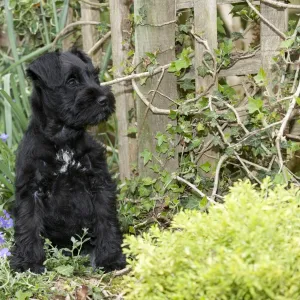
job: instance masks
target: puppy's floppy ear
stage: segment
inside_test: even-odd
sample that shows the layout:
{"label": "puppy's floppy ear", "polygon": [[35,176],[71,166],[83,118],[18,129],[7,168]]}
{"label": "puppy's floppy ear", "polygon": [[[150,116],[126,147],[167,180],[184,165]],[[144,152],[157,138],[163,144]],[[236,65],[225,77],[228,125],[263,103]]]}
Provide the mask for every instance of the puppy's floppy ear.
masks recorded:
{"label": "puppy's floppy ear", "polygon": [[32,80],[35,85],[40,86],[56,87],[61,85],[63,81],[61,74],[61,69],[60,62],[59,58],[60,54],[59,52],[52,52],[43,55],[36,59],[28,66],[27,71],[27,76]]}
{"label": "puppy's floppy ear", "polygon": [[72,48],[70,51],[70,52],[78,57],[84,62],[88,64],[92,64],[92,61],[91,60],[86,53],[76,48]]}

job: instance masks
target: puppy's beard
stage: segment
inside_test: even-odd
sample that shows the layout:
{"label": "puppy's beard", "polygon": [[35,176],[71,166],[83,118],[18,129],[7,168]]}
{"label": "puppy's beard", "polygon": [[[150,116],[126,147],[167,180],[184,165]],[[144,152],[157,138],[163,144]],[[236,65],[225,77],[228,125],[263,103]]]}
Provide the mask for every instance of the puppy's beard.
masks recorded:
{"label": "puppy's beard", "polygon": [[51,135],[47,134],[50,140],[56,144],[60,145],[64,144],[68,141],[76,138],[83,134],[84,128],[78,129],[72,128],[65,125],[61,127],[61,129],[55,132],[51,132],[53,133]]}

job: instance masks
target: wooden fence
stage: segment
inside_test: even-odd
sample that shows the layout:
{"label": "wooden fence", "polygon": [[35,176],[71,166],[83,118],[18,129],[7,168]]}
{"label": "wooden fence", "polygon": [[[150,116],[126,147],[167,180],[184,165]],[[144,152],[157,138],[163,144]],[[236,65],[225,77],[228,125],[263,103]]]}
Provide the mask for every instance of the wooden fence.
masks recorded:
{"label": "wooden fence", "polygon": [[[260,4],[261,22],[260,30],[261,44],[260,51],[251,57],[239,60],[230,68],[221,70],[218,74],[219,77],[235,75],[240,76],[257,73],[262,66],[271,79],[270,60],[277,50],[283,37],[275,31],[269,23],[273,24],[280,32],[285,32],[287,28],[287,8],[272,5],[267,1],[255,1],[257,2],[230,0],[135,0],[135,18],[141,13],[141,9],[145,12],[143,24],[136,24],[135,31],[135,54],[134,65],[139,65],[146,52],[156,52],[159,48],[162,52],[156,56],[160,65],[166,64],[175,59],[175,23],[177,11],[189,8],[194,9],[194,27],[195,33],[199,33],[207,42],[211,49],[217,48],[217,5],[246,2],[253,8],[253,4]],[[121,178],[129,178],[132,164],[137,163],[139,174],[149,174],[149,169],[145,168],[139,153],[146,148],[155,155],[156,135],[158,131],[164,132],[166,124],[171,122],[167,115],[155,114],[141,101],[133,102],[132,87],[128,80],[114,86],[117,100],[117,116],[119,124],[119,146],[120,172]],[[127,58],[128,46],[130,35],[129,10],[128,1],[110,0],[112,40],[114,68],[116,77],[123,77],[124,63]],[[161,94],[154,92],[158,90],[169,95],[174,100],[177,96],[175,76],[167,72],[163,72],[148,79],[146,85],[138,86],[142,92],[152,104],[164,108],[169,108],[169,102]],[[210,86],[213,80],[211,76],[203,78],[195,74],[196,84],[196,91],[200,91]],[[205,49],[202,44],[195,42],[195,69],[202,64],[202,60]],[[137,122],[138,134],[138,141],[128,135],[128,129]],[[165,166],[170,171],[175,170],[178,164],[176,157]],[[129,116],[134,107],[136,112],[135,116]]]}

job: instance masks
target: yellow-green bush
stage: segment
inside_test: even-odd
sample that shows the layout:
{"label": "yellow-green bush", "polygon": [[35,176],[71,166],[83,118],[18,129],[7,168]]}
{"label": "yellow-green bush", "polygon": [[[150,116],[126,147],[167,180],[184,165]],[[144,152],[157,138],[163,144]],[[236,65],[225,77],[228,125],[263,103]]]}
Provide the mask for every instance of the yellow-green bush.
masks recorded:
{"label": "yellow-green bush", "polygon": [[178,214],[175,218],[170,230],[160,231],[157,227],[153,227],[149,232],[140,237],[128,236],[124,242],[128,246],[127,253],[134,259],[129,260],[133,270],[126,278],[127,293],[125,299],[141,299],[145,300],[170,299],[212,300],[221,299],[253,299],[257,300],[276,299],[300,299],[300,193],[298,188],[294,187],[287,189],[282,186],[272,187],[270,180],[266,178],[259,191],[247,181],[236,184],[225,198],[225,204],[211,207],[208,215],[197,211],[185,211]]}

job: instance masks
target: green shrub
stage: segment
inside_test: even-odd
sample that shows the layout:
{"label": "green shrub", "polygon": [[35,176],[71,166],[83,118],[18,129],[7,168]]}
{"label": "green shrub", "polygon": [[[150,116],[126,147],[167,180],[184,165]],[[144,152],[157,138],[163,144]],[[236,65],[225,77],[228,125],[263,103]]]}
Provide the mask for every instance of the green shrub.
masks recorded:
{"label": "green shrub", "polygon": [[127,287],[125,299],[204,299],[256,299],[300,299],[300,212],[299,208],[300,200],[299,188],[293,187],[287,190],[284,186],[272,186],[270,179],[266,179],[258,192],[249,181],[236,183],[225,199],[225,204],[219,204],[212,207],[207,215],[198,211],[185,211],[180,213],[175,217],[170,230],[161,231],[156,227],[152,227],[149,232],[140,237],[128,236],[124,242],[128,246],[127,253],[134,258],[129,259],[133,270],[125,279]]}

